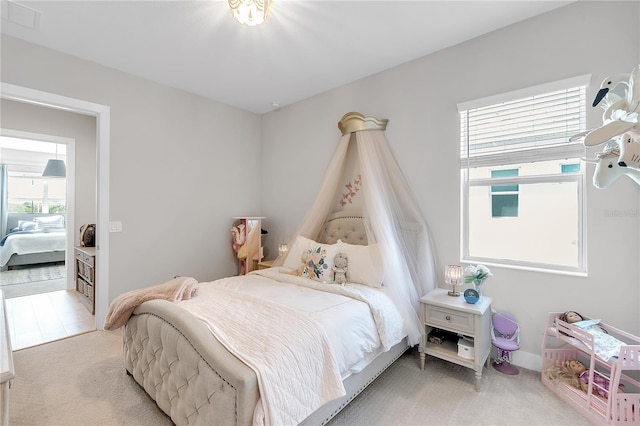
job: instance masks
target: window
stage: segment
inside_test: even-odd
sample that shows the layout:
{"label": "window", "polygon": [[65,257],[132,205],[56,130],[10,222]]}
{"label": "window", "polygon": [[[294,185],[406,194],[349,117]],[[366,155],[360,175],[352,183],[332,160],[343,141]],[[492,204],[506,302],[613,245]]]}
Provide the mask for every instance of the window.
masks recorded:
{"label": "window", "polygon": [[30,176],[24,173],[14,173],[10,169],[8,179],[8,211],[22,213],[65,213],[66,197],[66,179],[47,179],[37,175]]}
{"label": "window", "polygon": [[574,163],[572,164],[561,164],[561,173],[576,173],[580,171],[580,164],[578,163]]}
{"label": "window", "polygon": [[43,141],[2,135],[0,139],[0,157],[8,167],[7,192],[7,211],[11,213],[66,213],[66,192],[67,182],[66,178],[50,178],[41,176],[49,159],[59,159],[66,160],[66,145],[62,143]]}
{"label": "window", "polygon": [[[513,184],[511,185],[495,185],[491,186],[491,191],[492,217],[518,217],[518,184]],[[491,178],[509,177],[518,175],[518,169],[506,169],[504,170],[491,170]]]}
{"label": "window", "polygon": [[586,273],[584,228],[584,177],[579,158],[584,156],[584,147],[580,141],[570,141],[570,137],[585,130],[586,116],[586,87],[589,82],[589,75],[566,80],[459,105],[461,132],[462,261],[562,272]]}

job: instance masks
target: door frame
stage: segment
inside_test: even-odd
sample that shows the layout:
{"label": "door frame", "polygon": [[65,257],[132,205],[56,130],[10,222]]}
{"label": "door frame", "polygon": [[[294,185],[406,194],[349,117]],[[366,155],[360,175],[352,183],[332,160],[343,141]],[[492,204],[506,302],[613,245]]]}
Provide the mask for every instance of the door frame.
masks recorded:
{"label": "door frame", "polygon": [[109,304],[109,182],[110,152],[110,107],[99,104],[7,83],[0,81],[0,98],[58,109],[95,117],[96,121],[97,188],[97,207],[96,252],[98,266],[96,272],[98,285],[96,286],[95,299],[96,308],[95,315],[97,329],[102,330]]}

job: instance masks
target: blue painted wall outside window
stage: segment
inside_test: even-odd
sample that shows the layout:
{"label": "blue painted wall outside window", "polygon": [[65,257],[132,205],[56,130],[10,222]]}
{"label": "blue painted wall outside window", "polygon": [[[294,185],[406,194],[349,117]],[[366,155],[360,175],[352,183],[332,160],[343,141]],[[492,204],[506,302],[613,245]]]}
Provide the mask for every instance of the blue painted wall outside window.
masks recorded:
{"label": "blue painted wall outside window", "polygon": [[[518,184],[512,184],[508,185],[491,185],[492,207],[492,217],[518,217]],[[501,178],[518,176],[518,169],[506,169],[504,170],[491,170],[491,178]]]}

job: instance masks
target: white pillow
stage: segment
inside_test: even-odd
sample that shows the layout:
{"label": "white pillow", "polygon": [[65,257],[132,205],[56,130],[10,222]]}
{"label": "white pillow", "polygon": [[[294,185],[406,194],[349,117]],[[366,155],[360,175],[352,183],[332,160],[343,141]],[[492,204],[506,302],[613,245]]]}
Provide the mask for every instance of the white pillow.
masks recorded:
{"label": "white pillow", "polygon": [[348,261],[347,270],[347,276],[348,282],[361,284],[377,288],[382,287],[383,277],[383,269],[381,256],[378,244],[366,245],[355,245],[343,243],[338,239],[338,243],[342,243],[340,252],[345,253]]}
{"label": "white pillow", "polygon": [[31,221],[19,220],[18,223],[18,229],[21,231],[29,230],[33,230],[36,229],[37,225],[35,222]]}
{"label": "white pillow", "polygon": [[65,229],[64,216],[58,215],[49,216],[37,217],[33,220],[36,224],[36,229]]}
{"label": "white pillow", "polygon": [[304,276],[318,281],[328,283],[333,282],[333,274],[334,260],[336,255],[340,250],[341,243],[331,245],[318,243],[305,237],[298,235],[283,264],[284,267],[297,270]]}

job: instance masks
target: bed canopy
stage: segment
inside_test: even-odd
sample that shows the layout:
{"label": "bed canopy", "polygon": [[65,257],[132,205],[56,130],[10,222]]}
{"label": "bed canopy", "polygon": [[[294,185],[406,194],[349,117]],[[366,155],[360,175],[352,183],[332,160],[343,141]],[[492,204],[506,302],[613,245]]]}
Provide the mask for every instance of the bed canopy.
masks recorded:
{"label": "bed canopy", "polygon": [[[418,344],[421,332],[419,316],[419,298],[435,287],[436,279],[434,255],[428,228],[410,188],[389,147],[385,134],[388,119],[380,119],[355,112],[351,112],[344,115],[337,125],[342,134],[336,150],[331,159],[318,193],[302,224],[294,235],[301,235],[316,241],[326,220],[336,213],[350,212],[363,217],[368,243],[379,245],[384,275],[384,289],[398,307],[405,323],[410,345]],[[279,258],[274,265],[283,264]]]}

